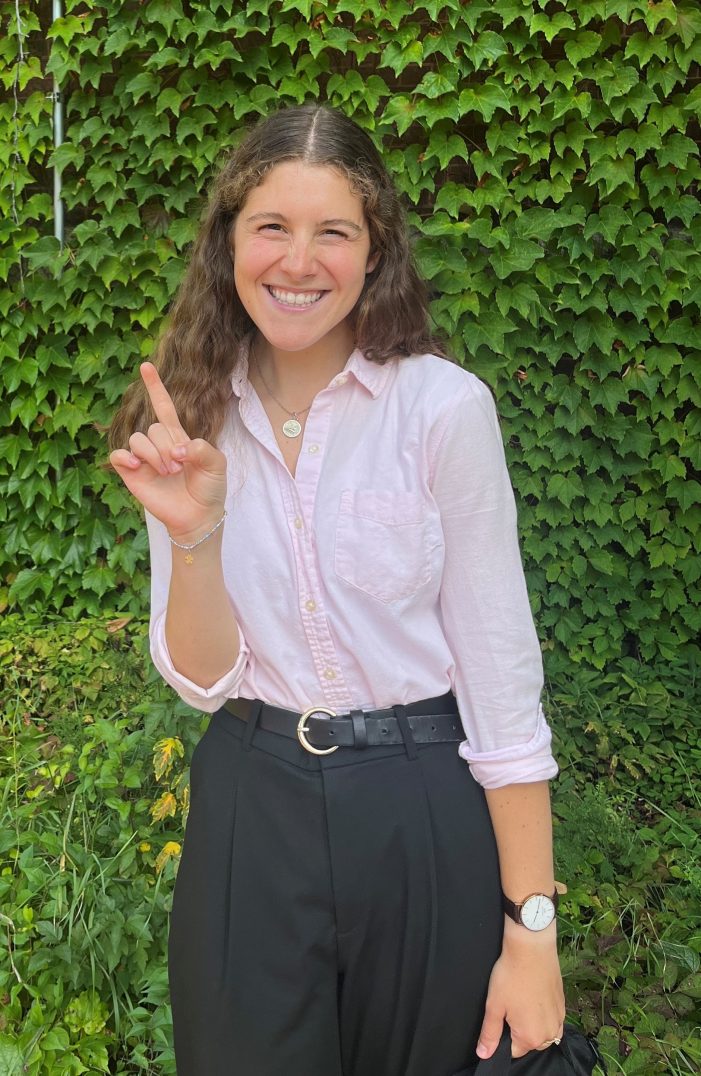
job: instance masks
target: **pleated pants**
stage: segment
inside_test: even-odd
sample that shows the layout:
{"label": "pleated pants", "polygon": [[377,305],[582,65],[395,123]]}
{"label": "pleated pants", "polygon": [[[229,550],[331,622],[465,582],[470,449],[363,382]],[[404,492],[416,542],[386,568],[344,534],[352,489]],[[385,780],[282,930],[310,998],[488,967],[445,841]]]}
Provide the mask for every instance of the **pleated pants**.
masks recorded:
{"label": "pleated pants", "polygon": [[415,745],[407,728],[404,745],[340,749],[326,757],[310,754],[297,741],[254,727],[221,709],[196,747],[191,766],[191,806],[174,894],[169,943],[169,970],[178,1076],[461,1076],[474,1064],[491,969],[500,952],[503,924],[497,848],[484,793],[457,752],[457,743]]}

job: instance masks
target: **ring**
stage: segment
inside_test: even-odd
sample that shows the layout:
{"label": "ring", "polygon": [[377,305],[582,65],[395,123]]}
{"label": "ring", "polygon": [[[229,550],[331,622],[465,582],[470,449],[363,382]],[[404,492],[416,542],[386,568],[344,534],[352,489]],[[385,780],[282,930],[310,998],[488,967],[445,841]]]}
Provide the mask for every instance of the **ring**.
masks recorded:
{"label": "ring", "polygon": [[554,1044],[559,1045],[561,1041],[561,1038],[556,1038],[543,1042],[540,1049],[548,1047]]}

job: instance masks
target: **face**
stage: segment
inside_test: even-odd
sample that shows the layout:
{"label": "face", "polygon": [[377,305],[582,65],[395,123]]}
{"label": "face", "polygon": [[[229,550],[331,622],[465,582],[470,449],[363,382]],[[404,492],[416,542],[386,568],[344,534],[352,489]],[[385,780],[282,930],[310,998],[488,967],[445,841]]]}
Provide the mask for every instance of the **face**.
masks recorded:
{"label": "face", "polygon": [[332,168],[295,161],[277,164],[248,196],[237,217],[233,234],[235,287],[243,305],[264,338],[277,351],[299,352],[314,348],[316,344],[345,346],[351,334],[347,319],[361,293],[367,272],[373,269],[378,259],[370,256],[370,237],[361,199],[352,191],[344,175]]}

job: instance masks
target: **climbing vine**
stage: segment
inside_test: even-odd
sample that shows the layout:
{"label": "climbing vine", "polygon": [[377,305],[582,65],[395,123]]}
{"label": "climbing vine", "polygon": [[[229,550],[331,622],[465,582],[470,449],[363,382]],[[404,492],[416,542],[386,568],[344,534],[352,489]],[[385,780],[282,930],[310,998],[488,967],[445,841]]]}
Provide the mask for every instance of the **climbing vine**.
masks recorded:
{"label": "climbing vine", "polygon": [[[551,669],[572,660],[600,667],[623,654],[651,662],[698,655],[701,498],[701,331],[701,226],[699,141],[701,12],[693,0],[422,0],[310,0],[66,2],[64,17],[52,23],[50,4],[17,0],[0,14],[0,75],[5,91],[0,107],[0,353],[3,391],[0,401],[0,605],[71,616],[145,608],[147,552],[142,519],[117,481],[98,467],[105,445],[95,425],[107,422],[142,358],[149,355],[179,280],[216,162],[256,117],[280,106],[318,98],[351,114],[377,140],[405,197],[418,259],[432,287],[434,316],[455,356],[491,384],[497,394],[520,511],[522,542],[537,623]],[[56,77],[66,106],[66,141],[53,150],[51,92]],[[53,168],[60,170],[67,220],[63,247],[53,235]]]}

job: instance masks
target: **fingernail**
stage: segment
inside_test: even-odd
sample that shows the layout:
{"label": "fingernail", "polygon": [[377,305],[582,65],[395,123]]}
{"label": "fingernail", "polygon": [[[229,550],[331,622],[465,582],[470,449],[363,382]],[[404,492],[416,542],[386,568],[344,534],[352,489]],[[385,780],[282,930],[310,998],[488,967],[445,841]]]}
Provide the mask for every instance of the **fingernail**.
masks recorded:
{"label": "fingernail", "polygon": [[181,464],[175,461],[171,461],[170,466],[170,471],[173,473],[177,473],[181,472],[183,468]]}
{"label": "fingernail", "polygon": [[489,1049],[487,1045],[480,1042],[477,1047],[477,1053],[480,1057],[485,1058],[489,1055]]}
{"label": "fingernail", "polygon": [[173,447],[172,452],[173,456],[179,459],[183,459],[186,454],[186,449],[184,445],[177,445]]}

